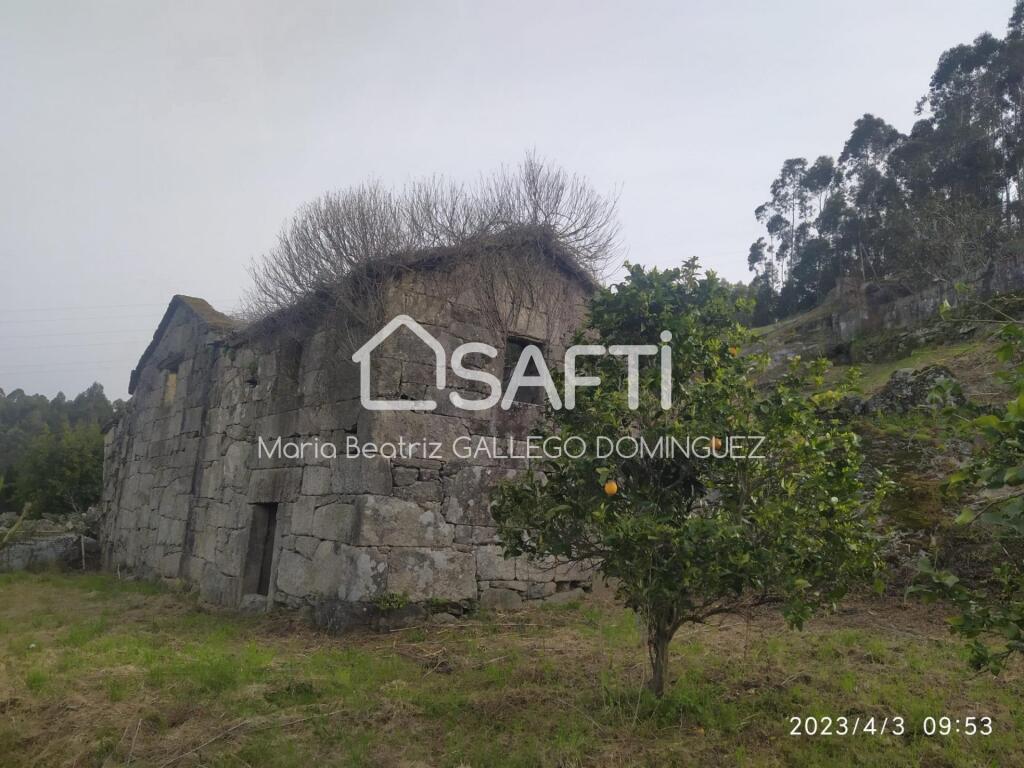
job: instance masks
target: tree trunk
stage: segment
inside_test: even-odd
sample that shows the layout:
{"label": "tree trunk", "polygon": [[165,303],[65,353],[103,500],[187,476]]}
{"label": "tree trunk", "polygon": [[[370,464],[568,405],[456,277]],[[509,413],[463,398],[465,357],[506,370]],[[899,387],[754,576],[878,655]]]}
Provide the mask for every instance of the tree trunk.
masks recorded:
{"label": "tree trunk", "polygon": [[671,640],[671,633],[661,628],[653,629],[649,630],[648,643],[648,650],[652,668],[652,676],[647,685],[656,698],[663,697],[667,675],[669,644]]}
{"label": "tree trunk", "polygon": [[31,503],[26,503],[21,514],[17,519],[12,526],[0,540],[0,549],[2,549],[10,542],[12,538],[26,518],[31,508]]}

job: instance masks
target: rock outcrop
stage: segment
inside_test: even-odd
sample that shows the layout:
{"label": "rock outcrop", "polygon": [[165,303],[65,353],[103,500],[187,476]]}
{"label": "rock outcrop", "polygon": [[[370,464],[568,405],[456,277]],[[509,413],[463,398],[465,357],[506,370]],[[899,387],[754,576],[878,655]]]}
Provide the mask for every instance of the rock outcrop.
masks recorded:
{"label": "rock outcrop", "polygon": [[939,365],[930,365],[919,370],[911,369],[899,369],[893,372],[885,386],[863,404],[862,409],[864,413],[904,413],[921,408],[934,407],[944,401],[952,405],[963,405],[966,400],[955,377],[946,367]]}

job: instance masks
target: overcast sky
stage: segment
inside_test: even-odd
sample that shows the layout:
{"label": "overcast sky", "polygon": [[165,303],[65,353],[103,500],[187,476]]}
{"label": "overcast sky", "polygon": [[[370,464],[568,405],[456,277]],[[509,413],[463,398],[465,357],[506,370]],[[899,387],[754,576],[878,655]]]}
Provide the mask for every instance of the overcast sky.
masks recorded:
{"label": "overcast sky", "polygon": [[746,250],[760,232],[752,214],[785,157],[838,153],[856,117],[873,111],[906,131],[940,51],[987,31],[1003,35],[1011,0],[894,0],[751,2],[359,2],[54,2],[0,0],[0,389],[72,395],[98,379],[111,397],[125,397],[130,373],[173,293],[193,294],[229,311],[247,286],[247,263],[271,245],[282,222],[300,204],[324,191],[374,177],[395,185],[434,172],[472,180],[479,172],[520,161],[527,148],[587,176],[600,189],[619,189],[624,236],[632,262],[669,266],[692,254],[730,279],[747,279]]}

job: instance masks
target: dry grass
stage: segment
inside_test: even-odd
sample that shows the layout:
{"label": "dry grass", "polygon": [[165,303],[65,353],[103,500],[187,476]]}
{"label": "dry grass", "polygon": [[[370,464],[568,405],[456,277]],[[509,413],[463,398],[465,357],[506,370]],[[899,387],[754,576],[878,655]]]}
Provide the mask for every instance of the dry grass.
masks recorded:
{"label": "dry grass", "polygon": [[[1004,367],[996,360],[995,351],[998,345],[994,340],[983,338],[975,340],[948,344],[929,345],[919,348],[899,359],[876,363],[858,363],[862,375],[860,388],[865,396],[872,395],[885,385],[894,371],[905,368],[920,369],[930,365],[942,365],[948,368],[961,384],[967,397],[974,402],[985,404],[1005,401],[1009,395],[1009,390],[994,374]],[[834,366],[829,375],[830,379],[838,380],[848,366]]]}
{"label": "dry grass", "polygon": [[[667,698],[657,703],[640,690],[647,663],[632,615],[607,602],[542,608],[378,635],[324,636],[290,615],[245,617],[204,609],[187,597],[103,576],[0,576],[0,764],[7,766],[471,766],[840,765],[899,766],[1024,765],[1019,702],[1024,685],[1019,669],[996,679],[971,675],[958,642],[947,635],[940,611],[891,601],[855,603],[841,614],[815,621],[802,633],[792,632],[771,612],[683,630],[673,645],[674,682]],[[789,737],[789,715],[906,716],[908,736]],[[996,721],[992,737],[926,737],[919,732],[925,715],[989,715]]]}

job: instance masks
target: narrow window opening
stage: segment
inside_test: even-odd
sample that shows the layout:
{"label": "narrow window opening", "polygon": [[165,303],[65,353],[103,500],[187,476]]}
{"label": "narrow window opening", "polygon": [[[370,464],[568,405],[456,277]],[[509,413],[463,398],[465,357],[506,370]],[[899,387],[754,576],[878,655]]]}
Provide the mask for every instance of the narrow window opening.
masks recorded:
{"label": "narrow window opening", "polygon": [[285,386],[293,386],[298,384],[303,352],[303,342],[293,339],[287,339],[279,351],[279,383]]}
{"label": "narrow window opening", "polygon": [[163,405],[171,405],[175,398],[177,383],[177,367],[166,371],[164,380],[163,401]]}
{"label": "narrow window opening", "polygon": [[[506,391],[515,368],[525,348],[532,345],[539,348],[543,357],[545,352],[544,345],[534,340],[513,336],[508,338],[506,342],[502,389]],[[543,404],[547,393],[542,386],[524,386],[519,388],[514,396],[514,402],[533,404]],[[530,360],[525,371],[525,376],[540,376],[540,370],[533,360]]]}
{"label": "narrow window opening", "polygon": [[257,594],[265,596],[269,594],[271,573],[273,561],[278,507],[277,503],[252,505],[252,522],[250,530],[248,548],[243,578],[243,594]]}

